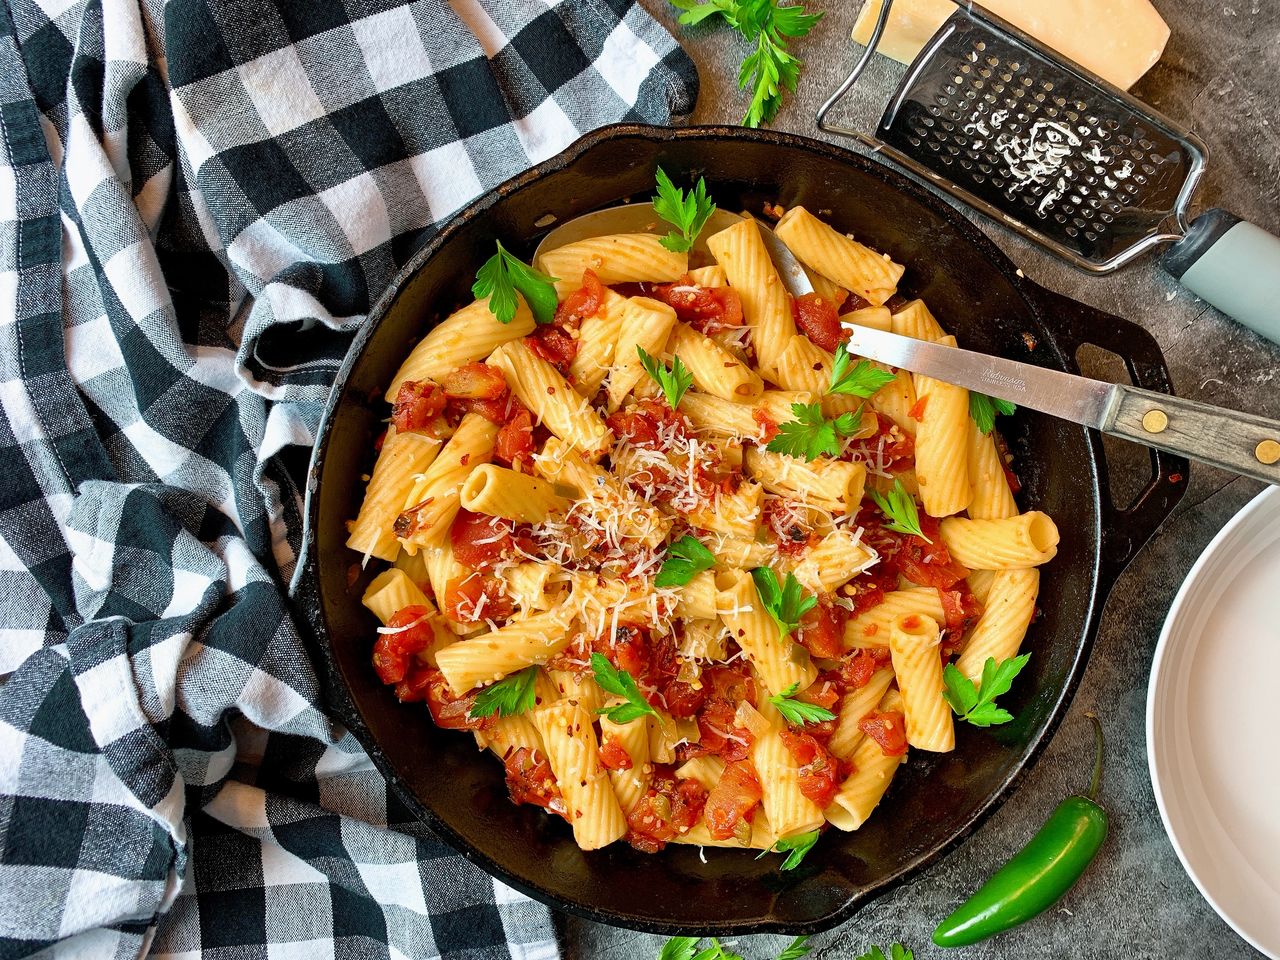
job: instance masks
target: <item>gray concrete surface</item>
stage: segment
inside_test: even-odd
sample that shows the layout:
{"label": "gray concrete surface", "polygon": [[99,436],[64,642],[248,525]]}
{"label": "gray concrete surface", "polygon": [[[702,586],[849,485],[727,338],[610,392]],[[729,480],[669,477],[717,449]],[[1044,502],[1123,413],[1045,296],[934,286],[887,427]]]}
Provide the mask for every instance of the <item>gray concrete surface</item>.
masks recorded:
{"label": "gray concrete surface", "polygon": [[[1060,799],[1080,786],[1082,757],[1089,751],[1086,710],[1098,712],[1110,736],[1105,800],[1112,814],[1112,833],[1097,863],[1058,908],[1023,927],[983,945],[947,954],[965,959],[1261,957],[1216,916],[1185,874],[1160,824],[1146,767],[1144,725],[1145,693],[1154,645],[1172,596],[1199,553],[1226,521],[1262,487],[1209,468],[1196,468],[1183,504],[1115,585],[1082,687],[1060,731],[1030,775],[985,826],[956,852],[912,882],[869,906],[839,929],[815,938],[812,957],[854,960],[871,944],[901,941],[921,960],[945,954],[928,939],[935,922],[1034,832]],[[1280,0],[1154,0],[1173,30],[1164,58],[1135,88],[1136,95],[1199,132],[1213,151],[1198,201],[1227,208],[1280,233]],[[1104,279],[1084,276],[997,227],[981,226],[1034,279],[1046,286],[1141,323],[1159,338],[1181,395],[1280,418],[1280,349],[1245,331],[1186,292],[1148,260]],[[812,136],[814,111],[845,72],[857,48],[847,38],[860,3],[809,0],[827,16],[796,52],[807,61],[797,95],[790,97],[774,127]],[[738,122],[746,103],[733,86],[744,45],[724,27],[677,28],[671,6],[657,0],[643,2],[677,33],[698,64],[703,84],[695,123]],[[567,957],[597,960],[647,960],[657,955],[663,939],[566,918],[559,923]],[[869,120],[879,113],[898,75],[883,62],[860,86],[850,112]],[[786,940],[763,936],[743,939],[735,948],[749,960],[775,957]]]}

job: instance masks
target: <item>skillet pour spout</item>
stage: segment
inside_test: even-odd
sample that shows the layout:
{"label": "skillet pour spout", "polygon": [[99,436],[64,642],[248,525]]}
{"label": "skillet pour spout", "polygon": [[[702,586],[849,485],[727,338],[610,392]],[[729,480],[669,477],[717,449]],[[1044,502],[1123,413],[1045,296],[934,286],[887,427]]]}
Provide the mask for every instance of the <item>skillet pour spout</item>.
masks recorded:
{"label": "skillet pour spout", "polygon": [[469,739],[435,728],[422,705],[400,705],[378,680],[369,661],[375,622],[359,601],[372,569],[349,585],[345,522],[355,514],[385,411],[380,398],[403,357],[433,323],[470,298],[469,285],[497,239],[527,258],[552,217],[558,222],[625,200],[649,199],[658,163],[679,183],[702,174],[723,209],[760,211],[765,201],[808,207],[907,266],[901,292],[924,298],[945,325],[970,347],[1076,374],[1076,348],[1089,341],[1123,356],[1136,385],[1171,393],[1168,369],[1153,339],[1138,326],[1050,293],[1018,274],[1014,265],[963,216],[899,173],[844,149],[798,136],[732,127],[658,128],[622,124],[590,133],[564,152],[478,198],[418,252],[374,308],[341,368],[322,423],[309,475],[307,561],[294,604],[316,644],[333,713],[353,731],[409,808],[472,861],[510,885],[548,904],[599,922],[664,934],[813,933],[840,924],[868,900],[904,882],[960,843],[1010,792],[1053,734],[1081,677],[1107,593],[1116,576],[1182,497],[1188,467],[1182,459],[1155,453],[1150,480],[1135,505],[1121,510],[1110,498],[1100,437],[1074,425],[1024,410],[1002,422],[1023,487],[1019,505],[1058,517],[1062,538],[1057,556],[1044,570],[1040,615],[1023,646],[1034,655],[1003,703],[1017,720],[986,732],[961,724],[954,753],[915,756],[901,769],[877,813],[857,832],[825,836],[795,871],[780,873],[780,857],[725,850],[671,846],[660,855],[643,855],[620,843],[591,854],[578,850],[566,825],[508,800],[500,763],[484,762]]}

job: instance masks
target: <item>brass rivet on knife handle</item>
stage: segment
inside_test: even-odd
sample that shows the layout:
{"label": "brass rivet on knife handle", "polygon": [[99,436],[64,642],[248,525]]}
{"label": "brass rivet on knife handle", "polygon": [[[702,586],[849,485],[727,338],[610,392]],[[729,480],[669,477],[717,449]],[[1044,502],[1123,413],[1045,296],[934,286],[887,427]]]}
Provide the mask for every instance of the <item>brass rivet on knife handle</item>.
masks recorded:
{"label": "brass rivet on knife handle", "polygon": [[1141,421],[1143,427],[1147,432],[1155,434],[1163,432],[1169,426],[1169,419],[1167,414],[1163,410],[1157,409],[1151,409],[1144,414]]}
{"label": "brass rivet on knife handle", "polygon": [[1276,464],[1280,459],[1280,441],[1273,439],[1267,439],[1260,442],[1255,449],[1255,455],[1258,461],[1266,465]]}

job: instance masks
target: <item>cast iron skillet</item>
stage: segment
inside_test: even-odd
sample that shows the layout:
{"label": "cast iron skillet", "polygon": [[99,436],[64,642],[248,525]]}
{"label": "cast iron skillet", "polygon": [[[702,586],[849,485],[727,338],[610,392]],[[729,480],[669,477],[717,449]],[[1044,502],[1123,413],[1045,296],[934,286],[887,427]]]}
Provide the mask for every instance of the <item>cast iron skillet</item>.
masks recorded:
{"label": "cast iron skillet", "polygon": [[1119,510],[1109,496],[1103,448],[1097,435],[1063,421],[1025,412],[1003,422],[1024,486],[1019,501],[1055,516],[1063,534],[1059,554],[1043,572],[1040,615],[1025,646],[1035,654],[1005,701],[1018,719],[991,731],[959,728],[953,754],[913,752],[882,803],[883,810],[853,835],[831,830],[795,872],[779,874],[777,855],[757,860],[748,852],[709,850],[703,865],[696,849],[672,845],[660,856],[643,855],[620,843],[593,854],[579,851],[566,824],[508,800],[499,762],[478,754],[470,737],[434,728],[424,707],[400,705],[374,675],[369,653],[376,623],[359,602],[372,570],[348,583],[354,556],[344,548],[345,521],[354,516],[386,409],[380,398],[403,357],[434,321],[467,300],[476,269],[492,251],[494,237],[527,257],[550,213],[563,220],[628,197],[648,198],[658,162],[679,182],[702,173],[719,205],[759,211],[763,200],[806,205],[907,266],[902,292],[922,297],[968,347],[1077,373],[1076,348],[1090,342],[1122,356],[1136,385],[1169,393],[1169,373],[1153,338],[1139,327],[1044,290],[1028,280],[962,216],[900,174],[833,145],[779,133],[719,127],[672,129],[625,125],[593,132],[564,152],[482,196],[416,254],[372,311],[341,369],[323,420],[309,475],[308,554],[298,608],[317,638],[331,705],[411,809],[468,858],[522,892],[592,920],[666,934],[812,933],[835,925],[953,848],[1005,797],[1050,737],[1082,673],[1107,592],[1123,567],[1172,509],[1185,490],[1186,461],[1153,451],[1151,481],[1133,506]]}

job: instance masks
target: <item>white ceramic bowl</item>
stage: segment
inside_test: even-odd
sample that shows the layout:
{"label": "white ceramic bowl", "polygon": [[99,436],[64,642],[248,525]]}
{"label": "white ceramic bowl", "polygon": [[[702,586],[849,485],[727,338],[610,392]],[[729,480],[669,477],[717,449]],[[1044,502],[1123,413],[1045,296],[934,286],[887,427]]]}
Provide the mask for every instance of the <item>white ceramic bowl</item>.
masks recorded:
{"label": "white ceramic bowl", "polygon": [[1274,960],[1280,960],[1280,488],[1272,487],[1255,498],[1225,526],[1194,565],[1173,602],[1156,649],[1149,686],[1146,725],[1150,773],[1164,826],[1186,871],[1211,905],[1246,940]]}

